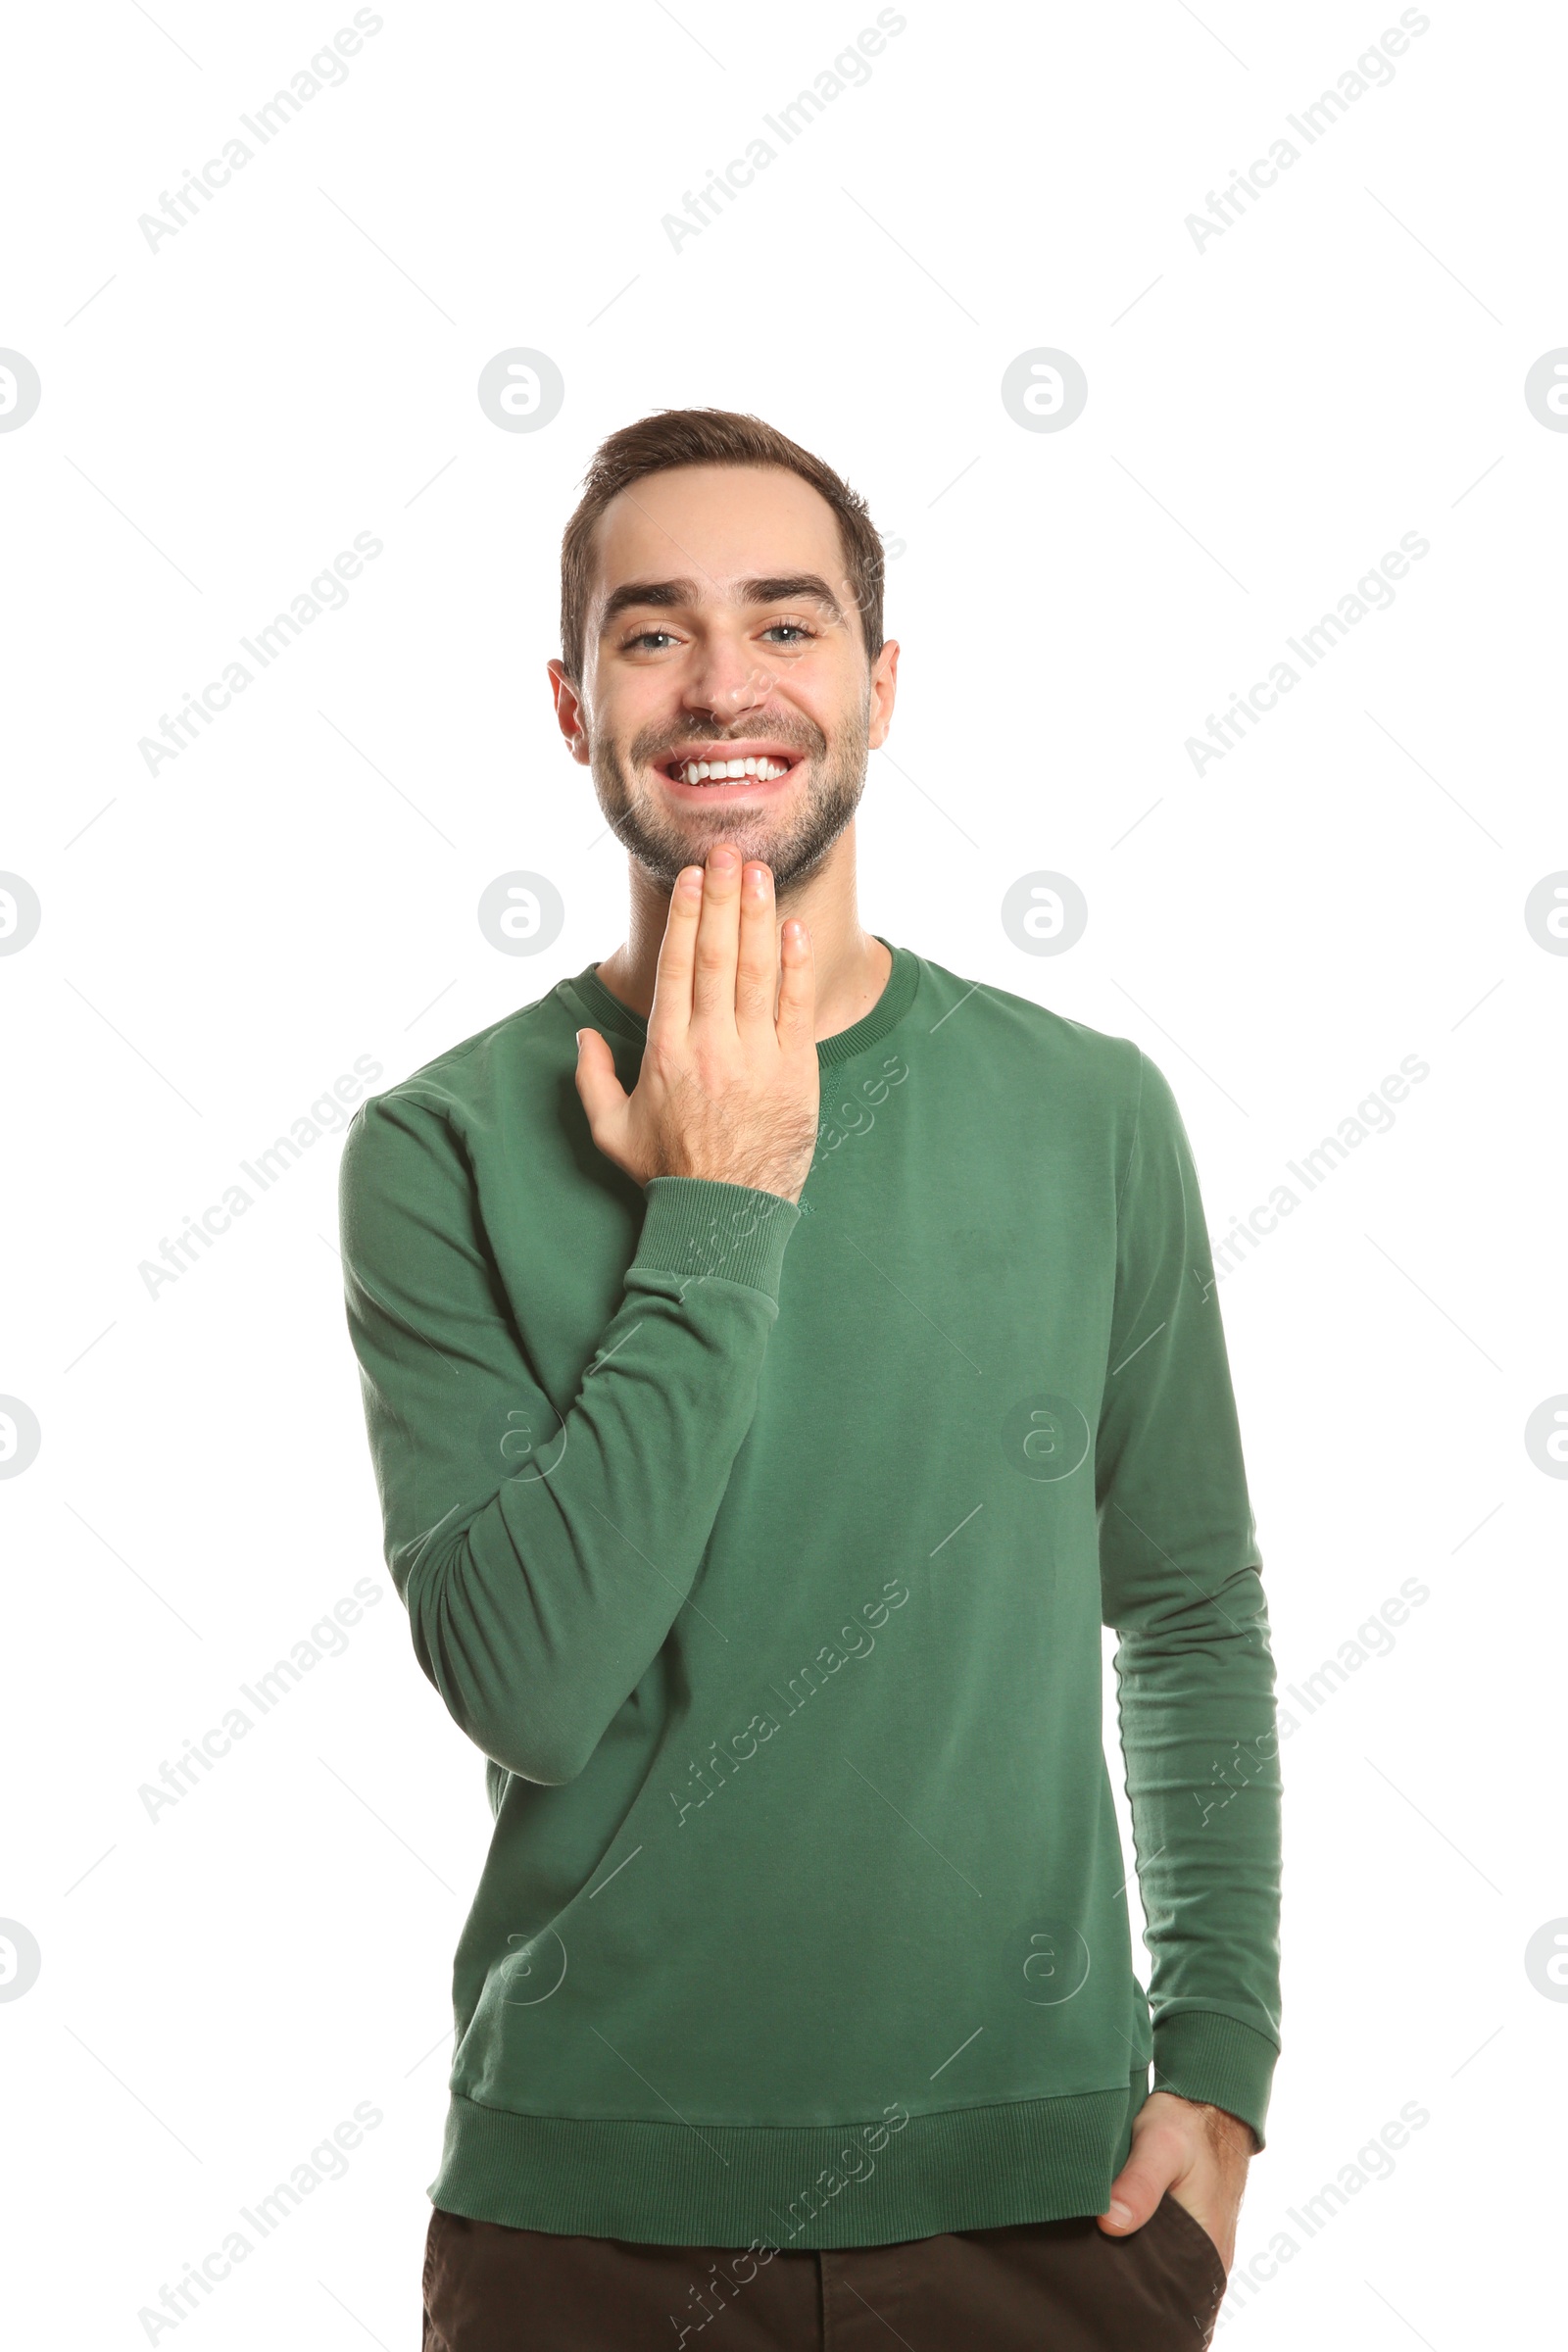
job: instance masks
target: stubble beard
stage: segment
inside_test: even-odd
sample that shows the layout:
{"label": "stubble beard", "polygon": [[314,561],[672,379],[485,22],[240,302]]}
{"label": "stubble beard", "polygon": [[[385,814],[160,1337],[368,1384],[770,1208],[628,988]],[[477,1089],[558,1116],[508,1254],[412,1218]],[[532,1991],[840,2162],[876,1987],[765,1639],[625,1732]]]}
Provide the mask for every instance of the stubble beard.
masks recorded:
{"label": "stubble beard", "polygon": [[[864,789],[868,752],[868,710],[864,707],[846,723],[833,746],[816,727],[799,723],[782,732],[761,724],[746,732],[784,742],[803,755],[790,812],[742,806],[706,811],[695,804],[683,820],[665,815],[649,791],[633,785],[630,776],[695,737],[689,728],[672,737],[666,729],[634,737],[624,761],[613,745],[602,739],[591,746],[590,769],[602,813],[624,849],[657,886],[670,890],[683,867],[705,861],[708,850],[721,840],[736,846],[744,858],[765,861],[773,873],[775,902],[813,872],[853,818]],[[721,751],[725,737],[700,738]]]}

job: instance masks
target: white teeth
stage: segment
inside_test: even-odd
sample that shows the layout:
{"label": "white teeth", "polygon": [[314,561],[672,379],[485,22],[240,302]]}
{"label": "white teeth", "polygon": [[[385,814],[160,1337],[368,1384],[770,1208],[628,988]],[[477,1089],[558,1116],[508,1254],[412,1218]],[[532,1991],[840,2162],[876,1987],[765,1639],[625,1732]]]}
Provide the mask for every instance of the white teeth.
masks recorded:
{"label": "white teeth", "polygon": [[712,781],[741,780],[749,775],[764,781],[787,772],[788,762],[769,759],[765,756],[725,760],[687,760],[678,771],[681,781],[691,784]]}

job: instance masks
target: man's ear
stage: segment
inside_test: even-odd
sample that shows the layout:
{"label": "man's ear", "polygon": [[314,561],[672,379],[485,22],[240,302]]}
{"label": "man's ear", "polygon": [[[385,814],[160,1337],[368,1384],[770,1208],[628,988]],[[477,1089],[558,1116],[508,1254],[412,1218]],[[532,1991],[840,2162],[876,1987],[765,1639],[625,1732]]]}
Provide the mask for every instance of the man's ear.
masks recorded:
{"label": "man's ear", "polygon": [[567,747],[579,763],[588,763],[589,754],[582,700],[578,687],[569,679],[560,659],[552,658],[547,663],[547,672],[550,677],[558,724]]}
{"label": "man's ear", "polygon": [[890,729],[896,694],[897,669],[900,651],[898,641],[887,639],[871,666],[870,679],[871,711],[868,732],[868,748],[880,748]]}

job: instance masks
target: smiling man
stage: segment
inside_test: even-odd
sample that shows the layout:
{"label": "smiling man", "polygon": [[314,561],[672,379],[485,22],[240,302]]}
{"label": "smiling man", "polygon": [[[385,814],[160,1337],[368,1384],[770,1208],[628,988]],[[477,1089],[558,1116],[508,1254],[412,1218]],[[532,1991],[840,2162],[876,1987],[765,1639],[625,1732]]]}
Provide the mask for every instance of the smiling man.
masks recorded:
{"label": "smiling man", "polygon": [[[629,858],[626,942],[361,1106],[345,1141],[341,1213],[348,1308],[393,1575],[422,1669],[486,1763],[494,1834],[455,1960],[456,2049],[424,2267],[424,2352],[533,2352],[707,2340],[721,2346],[1160,2352],[1209,2341],[1278,2055],[1280,1789],[1268,1621],[1210,1255],[1189,1143],[1167,1083],[1143,1052],[864,930],[857,912],[854,815],[893,710],[899,647],[883,637],[881,547],[862,503],[826,465],[758,419],[709,410],[655,414],[603,444],[563,540],[562,656],[549,663],[559,728]],[[1138,1980],[1102,1724],[1102,1626],[1116,1628],[1119,1724],[1151,1970]]]}

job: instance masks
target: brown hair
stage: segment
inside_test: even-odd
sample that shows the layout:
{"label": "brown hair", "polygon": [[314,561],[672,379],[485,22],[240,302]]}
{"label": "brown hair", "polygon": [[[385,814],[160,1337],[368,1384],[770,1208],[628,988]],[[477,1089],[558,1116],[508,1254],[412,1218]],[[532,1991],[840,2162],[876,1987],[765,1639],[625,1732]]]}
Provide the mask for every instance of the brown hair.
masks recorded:
{"label": "brown hair", "polygon": [[583,496],[567,523],[562,541],[562,662],[568,679],[579,681],[583,662],[586,612],[593,579],[593,534],[602,512],[617,494],[648,474],[684,466],[766,466],[790,469],[815,489],[835,512],[852,598],[859,613],[868,661],[874,661],[882,646],[884,563],[881,543],[865,503],[831,467],[756,416],[710,408],[658,411],[610,435],[597,450],[584,480]]}

